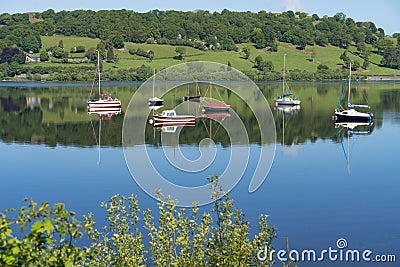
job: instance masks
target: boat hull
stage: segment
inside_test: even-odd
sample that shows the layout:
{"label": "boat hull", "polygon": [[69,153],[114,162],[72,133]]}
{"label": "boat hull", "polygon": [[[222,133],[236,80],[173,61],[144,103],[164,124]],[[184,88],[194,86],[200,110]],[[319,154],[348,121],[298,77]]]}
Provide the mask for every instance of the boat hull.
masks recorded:
{"label": "boat hull", "polygon": [[92,113],[101,112],[116,112],[121,111],[121,102],[118,100],[89,100],[87,104],[88,112],[94,112]]}
{"label": "boat hull", "polygon": [[342,111],[336,111],[335,113],[336,121],[339,122],[369,122],[372,120],[373,116],[373,114],[371,113],[364,113],[353,110],[346,110]]}
{"label": "boat hull", "polygon": [[164,100],[160,99],[149,99],[148,104],[150,106],[163,106],[164,102]]}
{"label": "boat hull", "polygon": [[193,126],[195,125],[195,121],[180,122],[178,121],[173,121],[169,122],[156,122],[154,123],[154,127],[175,126]]}
{"label": "boat hull", "polygon": [[165,111],[161,114],[155,114],[153,117],[154,122],[157,123],[180,123],[195,122],[195,116],[191,115],[176,115],[174,111]]}
{"label": "boat hull", "polygon": [[276,99],[275,101],[275,105],[278,106],[278,105],[291,106],[300,105],[301,101],[300,100],[292,99]]}
{"label": "boat hull", "polygon": [[88,107],[117,107],[121,108],[121,102],[118,100],[89,100],[87,103]]}
{"label": "boat hull", "polygon": [[152,120],[155,124],[172,123],[194,123],[195,121],[195,116],[193,115],[176,115],[176,112],[173,110],[164,110],[161,114],[157,114],[153,115],[153,119]]}
{"label": "boat hull", "polygon": [[89,108],[88,110],[88,114],[107,114],[112,113],[116,114],[121,113],[122,109],[120,108]]}
{"label": "boat hull", "polygon": [[183,97],[183,101],[196,102],[200,102],[200,98],[201,96],[199,95],[197,96],[185,96]]}
{"label": "boat hull", "polygon": [[212,113],[225,112],[229,112],[230,107],[231,106],[223,103],[209,103],[209,104],[204,106],[204,108],[203,108],[205,113]]}
{"label": "boat hull", "polygon": [[221,108],[209,107],[204,107],[204,112],[207,113],[216,113],[220,112],[221,113],[225,113],[229,111],[229,107],[225,108]]}
{"label": "boat hull", "polygon": [[195,117],[193,116],[188,116],[176,117],[172,118],[170,117],[154,116],[153,119],[155,122],[156,123],[176,123],[195,122]]}

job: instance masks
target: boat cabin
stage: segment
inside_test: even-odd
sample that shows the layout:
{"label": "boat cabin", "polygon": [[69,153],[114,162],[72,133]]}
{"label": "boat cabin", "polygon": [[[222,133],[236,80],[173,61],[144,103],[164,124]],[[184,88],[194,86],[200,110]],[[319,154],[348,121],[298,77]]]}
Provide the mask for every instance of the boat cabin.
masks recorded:
{"label": "boat cabin", "polygon": [[162,112],[162,116],[167,117],[176,117],[176,113],[175,110],[165,110]]}

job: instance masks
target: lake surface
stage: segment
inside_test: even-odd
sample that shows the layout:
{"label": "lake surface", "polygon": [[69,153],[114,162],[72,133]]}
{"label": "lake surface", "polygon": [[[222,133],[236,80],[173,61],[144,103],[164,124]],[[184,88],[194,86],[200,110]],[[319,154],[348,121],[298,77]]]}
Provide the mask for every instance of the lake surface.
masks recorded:
{"label": "lake surface", "polygon": [[[398,168],[400,145],[400,83],[388,82],[361,83],[352,89],[352,102],[369,103],[374,114],[373,125],[361,125],[352,129],[342,125],[335,125],[331,118],[344,85],[340,82],[314,83],[290,83],[290,87],[302,100],[301,108],[297,110],[273,109],[273,98],[279,91],[279,84],[274,82],[258,85],[270,104],[276,127],[276,153],[269,175],[256,192],[248,193],[248,187],[262,148],[273,144],[263,142],[252,111],[235,95],[219,89],[218,97],[230,104],[240,117],[248,133],[250,154],[248,165],[241,180],[230,193],[237,206],[247,214],[247,218],[255,229],[259,213],[269,214],[269,224],[277,228],[278,237],[273,244],[277,250],[285,249],[285,238],[289,237],[290,248],[300,251],[306,249],[321,251],[330,247],[337,249],[336,242],[339,238],[347,239],[348,249],[371,250],[374,254],[396,254],[397,263],[379,263],[379,266],[399,266],[400,258],[400,177]],[[64,202],[68,209],[76,211],[79,215],[93,212],[100,222],[106,217],[99,206],[100,202],[108,200],[113,194],[137,195],[141,207],[156,210],[156,201],[145,193],[133,179],[125,162],[122,146],[122,128],[125,114],[113,115],[110,120],[100,121],[98,116],[86,114],[86,100],[90,91],[90,85],[17,83],[0,83],[0,149],[1,183],[0,210],[21,205],[23,199],[27,197],[37,201]],[[233,147],[241,144],[231,144],[225,129],[209,119],[198,119],[195,126],[182,128],[179,137],[180,151],[188,158],[193,160],[200,156],[198,145],[204,138],[213,138],[217,153],[210,167],[195,173],[182,171],[169,164],[163,150],[161,138],[175,138],[178,132],[164,133],[148,124],[145,133],[145,145],[151,160],[163,175],[170,177],[172,182],[187,186],[205,185],[207,176],[223,173]],[[103,90],[121,98],[124,112],[139,84],[104,84]],[[300,262],[300,266],[366,266],[366,262],[350,263],[326,261],[322,263]],[[182,89],[165,96],[165,108],[171,108],[178,103],[187,90]],[[170,149],[170,155],[176,156],[179,151],[178,147],[172,144],[163,149]],[[206,90],[207,84],[201,84],[201,89]]]}

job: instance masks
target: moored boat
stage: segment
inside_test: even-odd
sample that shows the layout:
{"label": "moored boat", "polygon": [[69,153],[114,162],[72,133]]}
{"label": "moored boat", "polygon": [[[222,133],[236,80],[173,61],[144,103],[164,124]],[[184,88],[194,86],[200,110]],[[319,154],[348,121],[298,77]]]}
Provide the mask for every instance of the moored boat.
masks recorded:
{"label": "moored boat", "polygon": [[177,115],[175,111],[176,110],[165,110],[160,114],[155,114],[153,117],[154,124],[155,123],[174,123],[191,122],[195,122],[195,116],[193,115]]}
{"label": "moored boat", "polygon": [[89,99],[87,102],[87,106],[89,114],[90,113],[107,112],[107,113],[121,111],[121,102],[119,99],[113,98],[109,94],[105,94],[101,93],[101,81],[100,62],[100,58],[99,51],[97,51],[98,53],[97,61],[98,81],[98,99]]}
{"label": "moored boat", "polygon": [[276,106],[282,105],[286,105],[286,106],[290,105],[294,106],[296,105],[300,105],[301,101],[291,93],[285,93],[285,71],[286,53],[284,56],[284,62],[282,72],[282,95],[278,96],[274,101]]}
{"label": "moored boat", "polygon": [[164,102],[164,100],[160,98],[154,96],[155,92],[155,68],[153,71],[153,86],[152,84],[153,97],[151,98],[149,98],[148,102],[149,108],[156,107],[158,107],[163,106]]}
{"label": "moored boat", "polygon": [[[334,119],[335,117],[336,122],[367,122],[371,121],[373,117],[373,113],[370,113],[360,112],[354,109],[357,108],[369,108],[369,106],[367,105],[355,105],[350,103],[351,85],[351,61],[350,64],[350,68],[349,75],[343,88],[341,96],[335,109],[335,114]],[[346,85],[348,83],[347,109],[344,109],[341,104],[342,99],[345,93]]]}
{"label": "moored boat", "polygon": [[207,104],[203,106],[203,112],[208,113],[227,112],[228,112],[231,106],[222,102],[211,102],[213,101],[212,92],[212,82],[210,82],[210,88],[209,86],[210,94],[210,102]]}

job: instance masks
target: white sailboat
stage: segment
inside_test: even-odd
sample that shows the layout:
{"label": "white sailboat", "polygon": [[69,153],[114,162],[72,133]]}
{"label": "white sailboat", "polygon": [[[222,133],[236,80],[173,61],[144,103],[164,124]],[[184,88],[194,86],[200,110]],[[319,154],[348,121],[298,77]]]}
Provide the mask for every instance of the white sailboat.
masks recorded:
{"label": "white sailboat", "polygon": [[105,114],[110,113],[121,112],[121,101],[117,99],[113,99],[109,94],[105,94],[101,92],[101,80],[100,59],[100,55],[98,50],[97,53],[97,60],[98,82],[98,98],[96,99],[89,99],[87,102],[88,113],[99,113],[101,112]]}
{"label": "white sailboat", "polygon": [[153,69],[153,88],[152,86],[153,92],[153,97],[151,98],[149,98],[148,102],[149,108],[154,109],[158,109],[153,107],[159,107],[163,106],[164,102],[164,100],[154,96],[155,92],[154,94],[155,88],[155,69]]}
{"label": "white sailboat", "polygon": [[195,116],[193,115],[177,115],[175,110],[164,110],[161,114],[157,114],[153,115],[153,121],[155,125],[163,124],[174,125],[174,124],[195,123]]}
{"label": "white sailboat", "polygon": [[277,97],[274,101],[276,106],[283,105],[300,105],[301,101],[297,98],[291,93],[285,93],[285,62],[286,54],[284,54],[284,61],[282,75],[282,95]]}
{"label": "white sailboat", "polygon": [[[335,118],[337,122],[367,122],[371,121],[373,117],[373,113],[366,113],[355,110],[355,108],[371,108],[367,105],[357,105],[351,104],[350,100],[351,88],[351,61],[350,64],[350,70],[348,78],[343,88],[342,93],[337,106],[335,110]],[[343,108],[341,104],[343,96],[344,96],[346,87],[346,83],[348,83],[347,109]]]}

